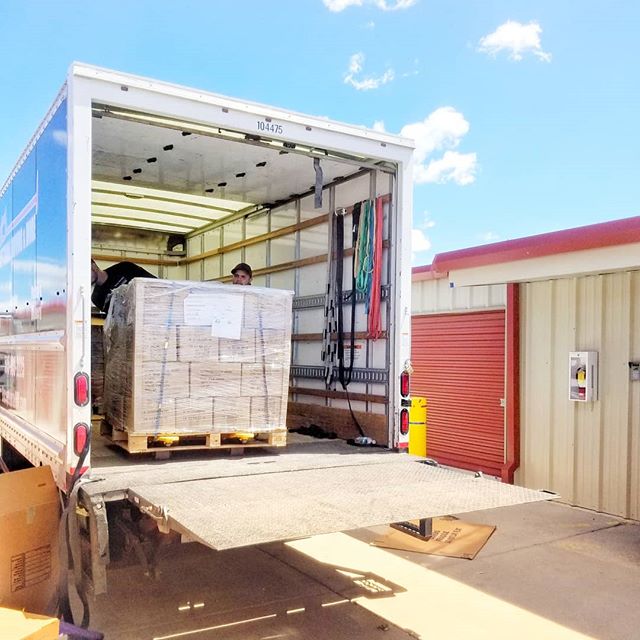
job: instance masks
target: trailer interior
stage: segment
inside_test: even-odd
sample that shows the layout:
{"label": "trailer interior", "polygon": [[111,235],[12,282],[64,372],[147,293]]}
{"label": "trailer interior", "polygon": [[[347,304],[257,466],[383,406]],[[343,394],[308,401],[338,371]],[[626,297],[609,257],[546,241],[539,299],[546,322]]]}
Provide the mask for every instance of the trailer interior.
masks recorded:
{"label": "trailer interior", "polygon": [[[327,272],[330,212],[345,208],[345,256],[349,256],[351,220],[349,209],[358,201],[387,195],[384,208],[381,329],[375,340],[367,338],[367,317],[360,299],[355,307],[354,368],[348,394],[352,409],[366,433],[381,444],[391,444],[389,412],[389,376],[391,356],[387,325],[391,306],[389,256],[396,167],[369,158],[348,156],[268,138],[270,133],[251,135],[95,104],[92,110],[92,255],[101,267],[128,259],[164,279],[230,282],[230,271],[239,261],[251,264],[254,273],[253,284],[295,291],[288,423],[291,428],[314,425],[347,439],[358,435],[344,389],[335,382],[327,388],[321,354]],[[347,297],[351,288],[350,259],[345,259],[344,287]],[[351,306],[345,303],[345,325],[349,327]],[[94,370],[94,385],[100,386],[100,375]]]}

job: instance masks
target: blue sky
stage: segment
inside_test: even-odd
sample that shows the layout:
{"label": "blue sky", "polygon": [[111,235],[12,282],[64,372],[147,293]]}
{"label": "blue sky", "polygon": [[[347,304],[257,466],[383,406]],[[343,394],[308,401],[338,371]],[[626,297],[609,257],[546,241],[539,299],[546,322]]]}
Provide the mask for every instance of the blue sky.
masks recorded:
{"label": "blue sky", "polygon": [[428,264],[435,253],[502,240],[640,214],[640,3],[630,0],[325,0],[148,1],[99,3],[70,0],[0,0],[0,184],[5,179],[62,83],[70,62],[76,60],[168,81],[415,137],[420,154],[414,192],[414,264]]}

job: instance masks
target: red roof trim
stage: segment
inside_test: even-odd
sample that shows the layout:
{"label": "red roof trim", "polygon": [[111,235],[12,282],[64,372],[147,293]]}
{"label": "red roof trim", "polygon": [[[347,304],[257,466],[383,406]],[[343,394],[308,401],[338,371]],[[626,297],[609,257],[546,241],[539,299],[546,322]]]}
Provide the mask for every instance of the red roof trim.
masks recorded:
{"label": "red roof trim", "polygon": [[[640,216],[630,218],[548,233],[438,254],[428,269],[436,273],[430,278],[442,277],[453,270],[521,260],[558,254],[640,242]],[[414,271],[421,269],[426,267],[416,267]],[[424,279],[420,277],[413,279]]]}
{"label": "red roof trim", "polygon": [[431,264],[427,265],[415,267],[412,268],[412,281],[416,281],[431,280],[438,279],[446,277],[447,273],[441,273],[434,271]]}

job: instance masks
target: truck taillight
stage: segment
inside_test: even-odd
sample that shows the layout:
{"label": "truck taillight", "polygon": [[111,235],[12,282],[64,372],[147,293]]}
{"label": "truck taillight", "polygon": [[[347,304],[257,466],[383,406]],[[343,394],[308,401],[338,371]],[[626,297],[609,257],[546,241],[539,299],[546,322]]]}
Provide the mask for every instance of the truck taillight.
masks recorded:
{"label": "truck taillight", "polygon": [[409,431],[409,409],[402,409],[400,413],[400,433],[403,435],[407,435]]}
{"label": "truck taillight", "polygon": [[410,392],[410,377],[408,371],[403,371],[400,376],[400,392],[403,397],[408,397]]}
{"label": "truck taillight", "polygon": [[77,406],[84,406],[88,404],[90,399],[89,382],[89,377],[87,373],[79,372],[74,376],[74,399]]}
{"label": "truck taillight", "polygon": [[90,429],[88,425],[84,423],[79,423],[74,426],[73,440],[74,444],[74,451],[75,455],[80,456],[83,451],[87,445],[90,435]]}

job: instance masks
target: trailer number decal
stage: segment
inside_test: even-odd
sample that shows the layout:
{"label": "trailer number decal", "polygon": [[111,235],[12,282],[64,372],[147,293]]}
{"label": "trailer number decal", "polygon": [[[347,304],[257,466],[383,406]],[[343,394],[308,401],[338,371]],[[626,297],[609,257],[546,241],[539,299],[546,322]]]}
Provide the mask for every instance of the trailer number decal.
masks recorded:
{"label": "trailer number decal", "polygon": [[272,123],[272,122],[258,120],[257,123],[257,130],[263,132],[267,132],[274,133],[279,135],[283,135],[283,126],[279,124]]}

